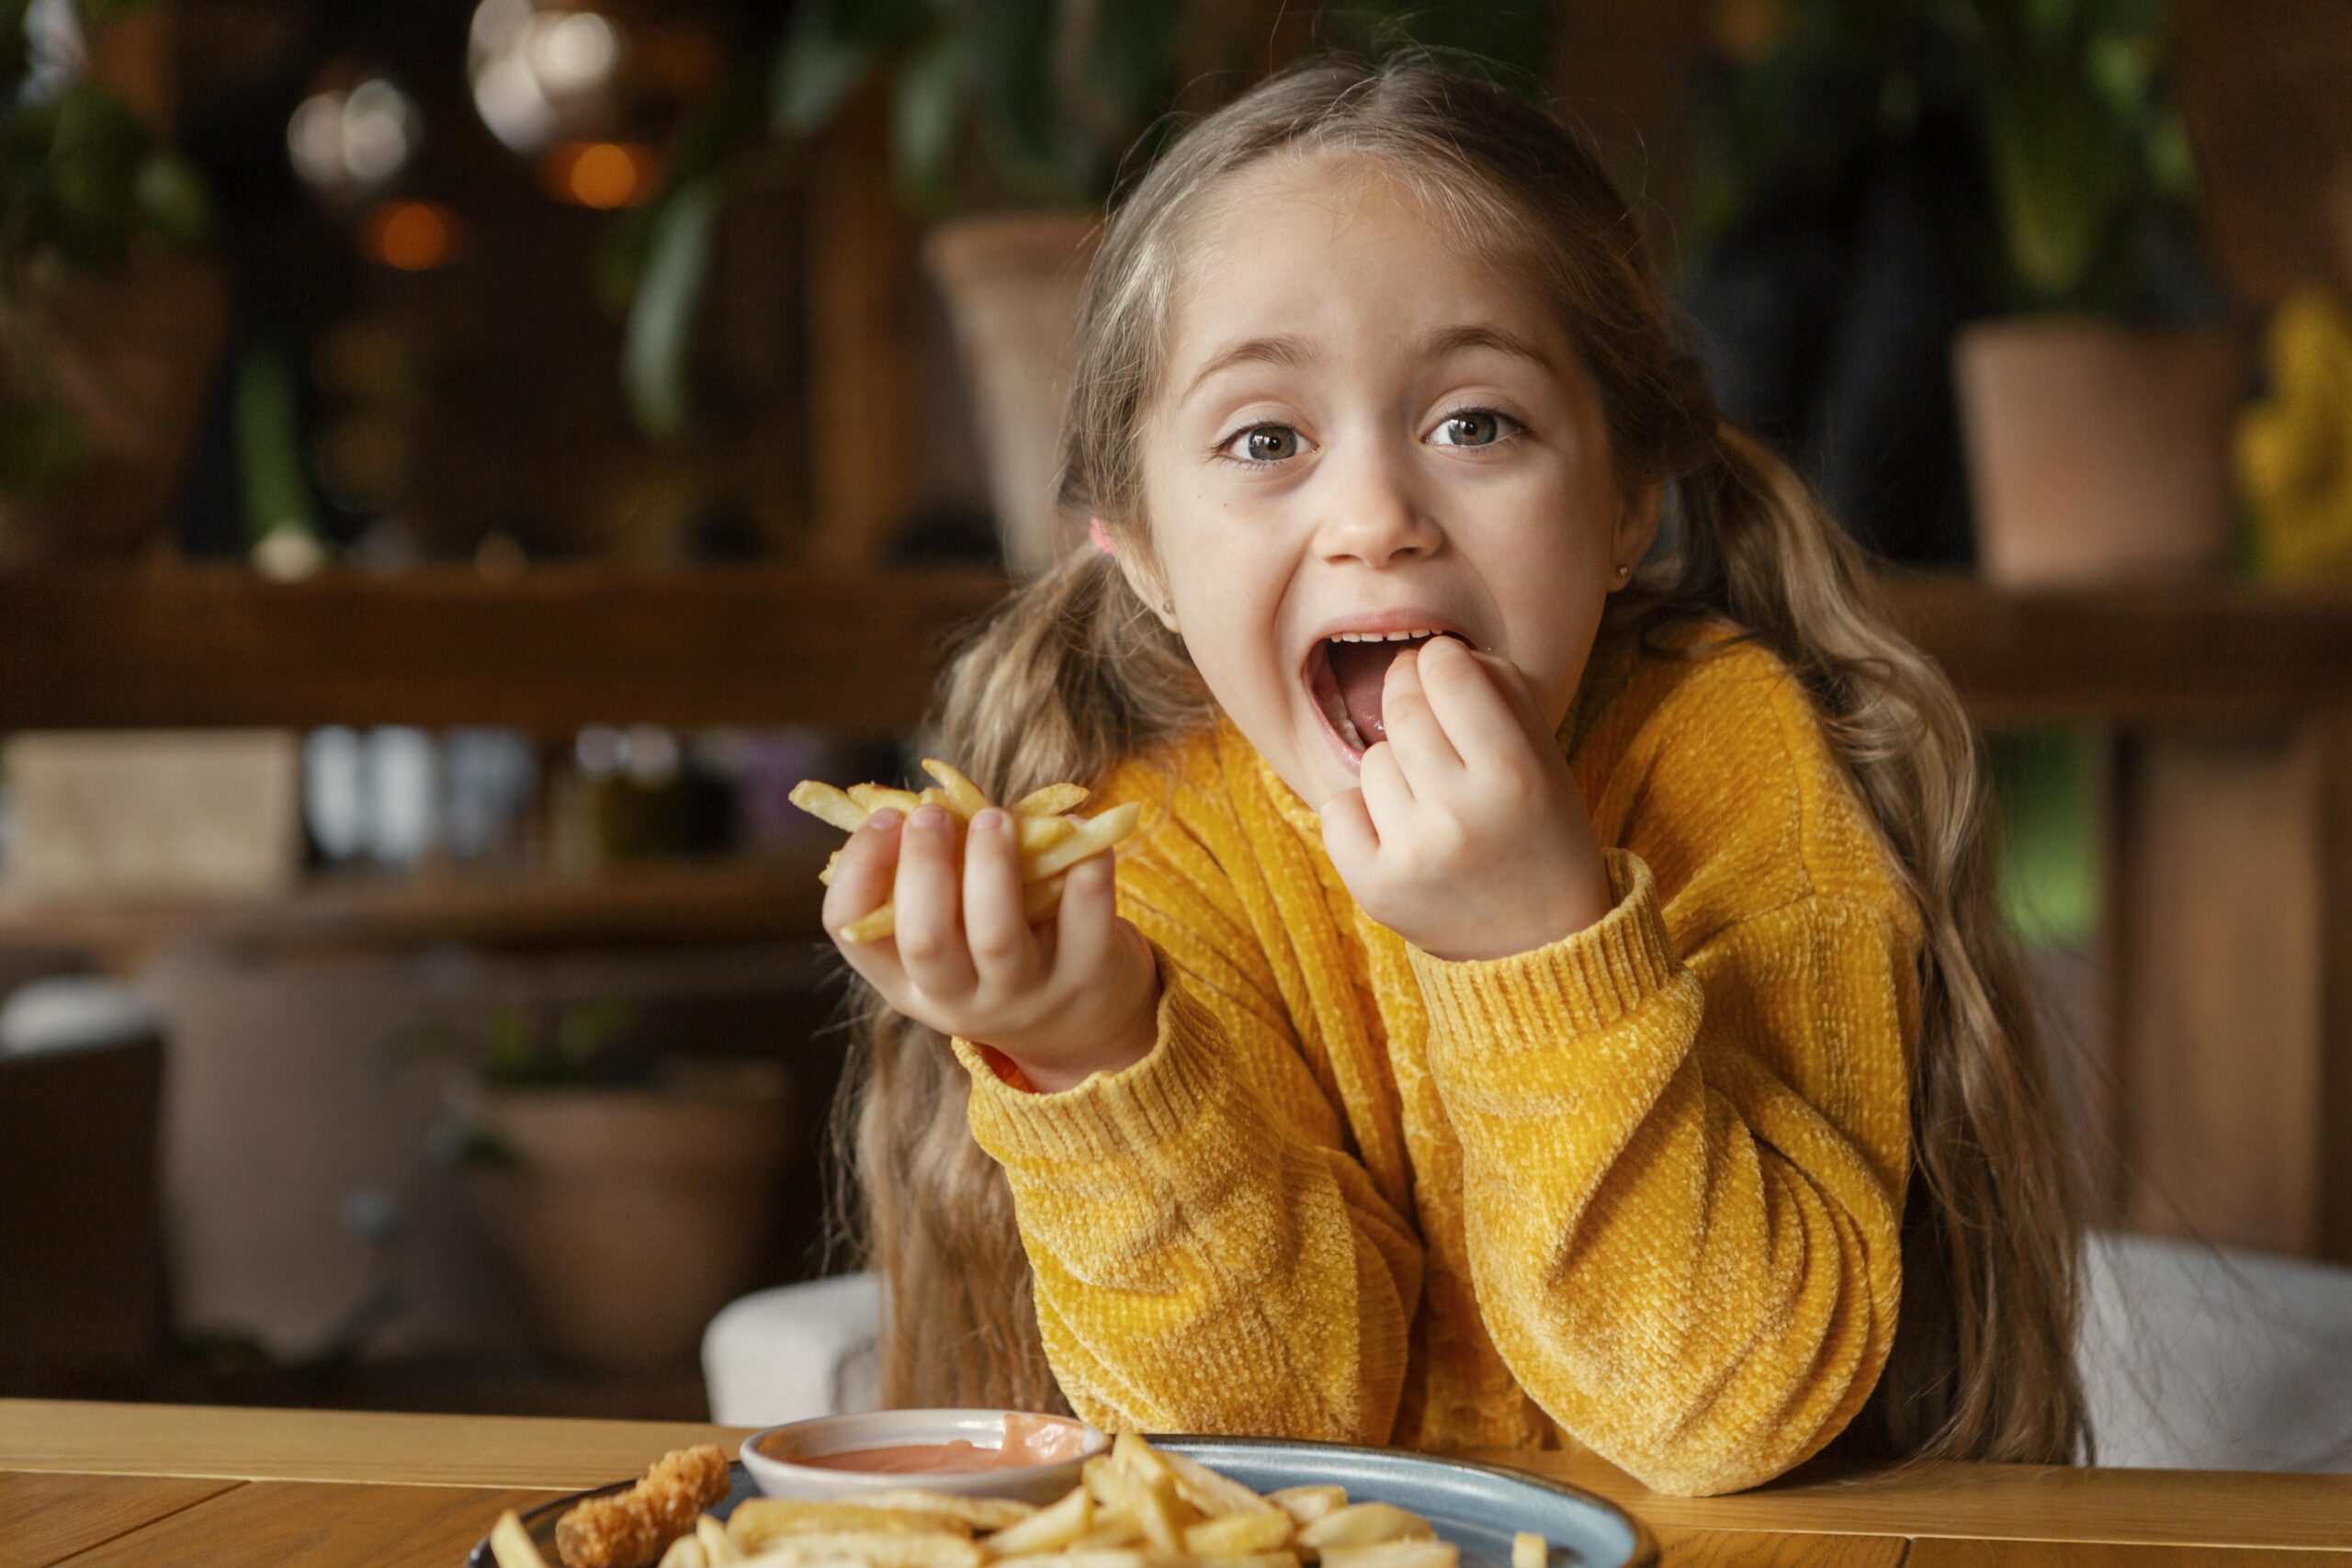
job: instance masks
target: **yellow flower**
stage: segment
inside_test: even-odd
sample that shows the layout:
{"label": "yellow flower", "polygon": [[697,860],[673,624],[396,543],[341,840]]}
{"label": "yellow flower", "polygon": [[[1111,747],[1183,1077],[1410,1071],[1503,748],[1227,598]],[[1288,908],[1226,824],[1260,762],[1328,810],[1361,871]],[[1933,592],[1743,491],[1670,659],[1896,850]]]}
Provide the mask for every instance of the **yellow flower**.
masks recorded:
{"label": "yellow flower", "polygon": [[2239,481],[2253,511],[2262,571],[2273,577],[2296,581],[2352,575],[2352,318],[2335,294],[2312,289],[2292,296],[2276,310],[2265,335],[2270,386],[2268,399],[2247,407],[2236,431],[2236,460]]}

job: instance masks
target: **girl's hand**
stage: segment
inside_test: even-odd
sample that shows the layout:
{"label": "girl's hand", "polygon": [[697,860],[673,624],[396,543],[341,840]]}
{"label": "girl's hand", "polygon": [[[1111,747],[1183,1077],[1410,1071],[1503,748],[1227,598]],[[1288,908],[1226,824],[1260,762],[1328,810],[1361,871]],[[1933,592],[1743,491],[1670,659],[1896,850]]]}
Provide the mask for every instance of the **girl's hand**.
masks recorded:
{"label": "girl's hand", "polygon": [[1519,671],[1509,662],[1442,636],[1397,655],[1386,671],[1381,719],[1387,738],[1366,750],[1356,786],[1330,797],[1320,807],[1326,846],[1351,894],[1374,919],[1436,957],[1455,960],[1499,957],[1540,947],[1593,924],[1611,907],[1606,872],[1589,812]]}
{"label": "girl's hand", "polygon": [[[1094,1072],[1114,1072],[1141,1059],[1155,1041],[1159,987],[1155,961],[1140,930],[1114,913],[1113,853],[1083,860],[1069,871],[1057,915],[1034,928],[1025,920],[1015,834],[1010,812],[993,807],[974,816],[958,865],[957,823],[944,809],[925,806],[902,823],[897,810],[876,810],[847,842],[823,904],[822,923],[851,966],[876,987],[893,1009],[941,1032],[989,1044],[1012,1061],[1035,1087],[1049,1092],[1074,1086]],[[896,936],[863,943],[843,941],[842,928],[888,901],[896,901]]]}

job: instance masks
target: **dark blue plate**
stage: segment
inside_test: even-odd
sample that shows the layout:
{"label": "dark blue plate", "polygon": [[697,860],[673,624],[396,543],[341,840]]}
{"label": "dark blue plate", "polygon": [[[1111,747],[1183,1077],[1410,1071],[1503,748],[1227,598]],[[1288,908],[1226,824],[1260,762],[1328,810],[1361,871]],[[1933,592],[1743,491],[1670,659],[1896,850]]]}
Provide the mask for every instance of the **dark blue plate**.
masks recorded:
{"label": "dark blue plate", "polygon": [[[1152,1445],[1188,1456],[1261,1493],[1303,1484],[1341,1484],[1351,1502],[1380,1501],[1406,1508],[1430,1520],[1442,1539],[1460,1549],[1464,1568],[1508,1568],[1513,1533],[1532,1530],[1548,1540],[1553,1568],[1645,1568],[1657,1561],[1657,1547],[1641,1525],[1603,1499],[1560,1483],[1511,1469],[1409,1452],[1285,1439],[1206,1437],[1154,1437]],[[625,1489],[624,1482],[546,1504],[523,1516],[523,1521],[552,1565],[559,1562],[552,1541],[556,1519],[580,1499]],[[730,1495],[708,1511],[723,1519],[738,1502],[759,1494],[739,1462],[732,1467]],[[496,1568],[486,1536],[468,1558],[469,1568]]]}

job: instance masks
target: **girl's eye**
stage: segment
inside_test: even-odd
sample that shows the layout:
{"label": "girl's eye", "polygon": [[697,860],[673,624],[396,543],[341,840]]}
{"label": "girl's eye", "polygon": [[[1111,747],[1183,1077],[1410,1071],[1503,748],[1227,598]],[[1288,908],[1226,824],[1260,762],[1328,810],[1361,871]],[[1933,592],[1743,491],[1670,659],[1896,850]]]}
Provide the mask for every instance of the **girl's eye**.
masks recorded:
{"label": "girl's eye", "polygon": [[1264,424],[1249,428],[1227,440],[1220,450],[1220,455],[1229,455],[1238,445],[1242,456],[1233,460],[1259,463],[1280,462],[1296,455],[1300,448],[1300,439],[1295,428],[1281,425]]}
{"label": "girl's eye", "polygon": [[1486,409],[1462,409],[1447,415],[1436,428],[1437,444],[1473,447],[1495,445],[1507,438],[1509,428],[1517,423],[1497,411]]}

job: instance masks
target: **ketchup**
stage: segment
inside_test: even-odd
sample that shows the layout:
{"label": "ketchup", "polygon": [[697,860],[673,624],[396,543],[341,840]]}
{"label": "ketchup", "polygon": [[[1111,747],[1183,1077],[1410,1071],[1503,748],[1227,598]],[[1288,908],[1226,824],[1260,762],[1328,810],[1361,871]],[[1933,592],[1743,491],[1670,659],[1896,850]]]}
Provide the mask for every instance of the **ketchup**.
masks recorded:
{"label": "ketchup", "polygon": [[778,1438],[771,1438],[763,1450],[774,1459],[812,1468],[891,1474],[981,1471],[1026,1467],[1079,1458],[1086,1447],[1085,1430],[1078,1424],[1053,1417],[1015,1414],[1007,1416],[1001,1446],[984,1447],[961,1438],[942,1443],[905,1444],[808,1455],[780,1451]]}

